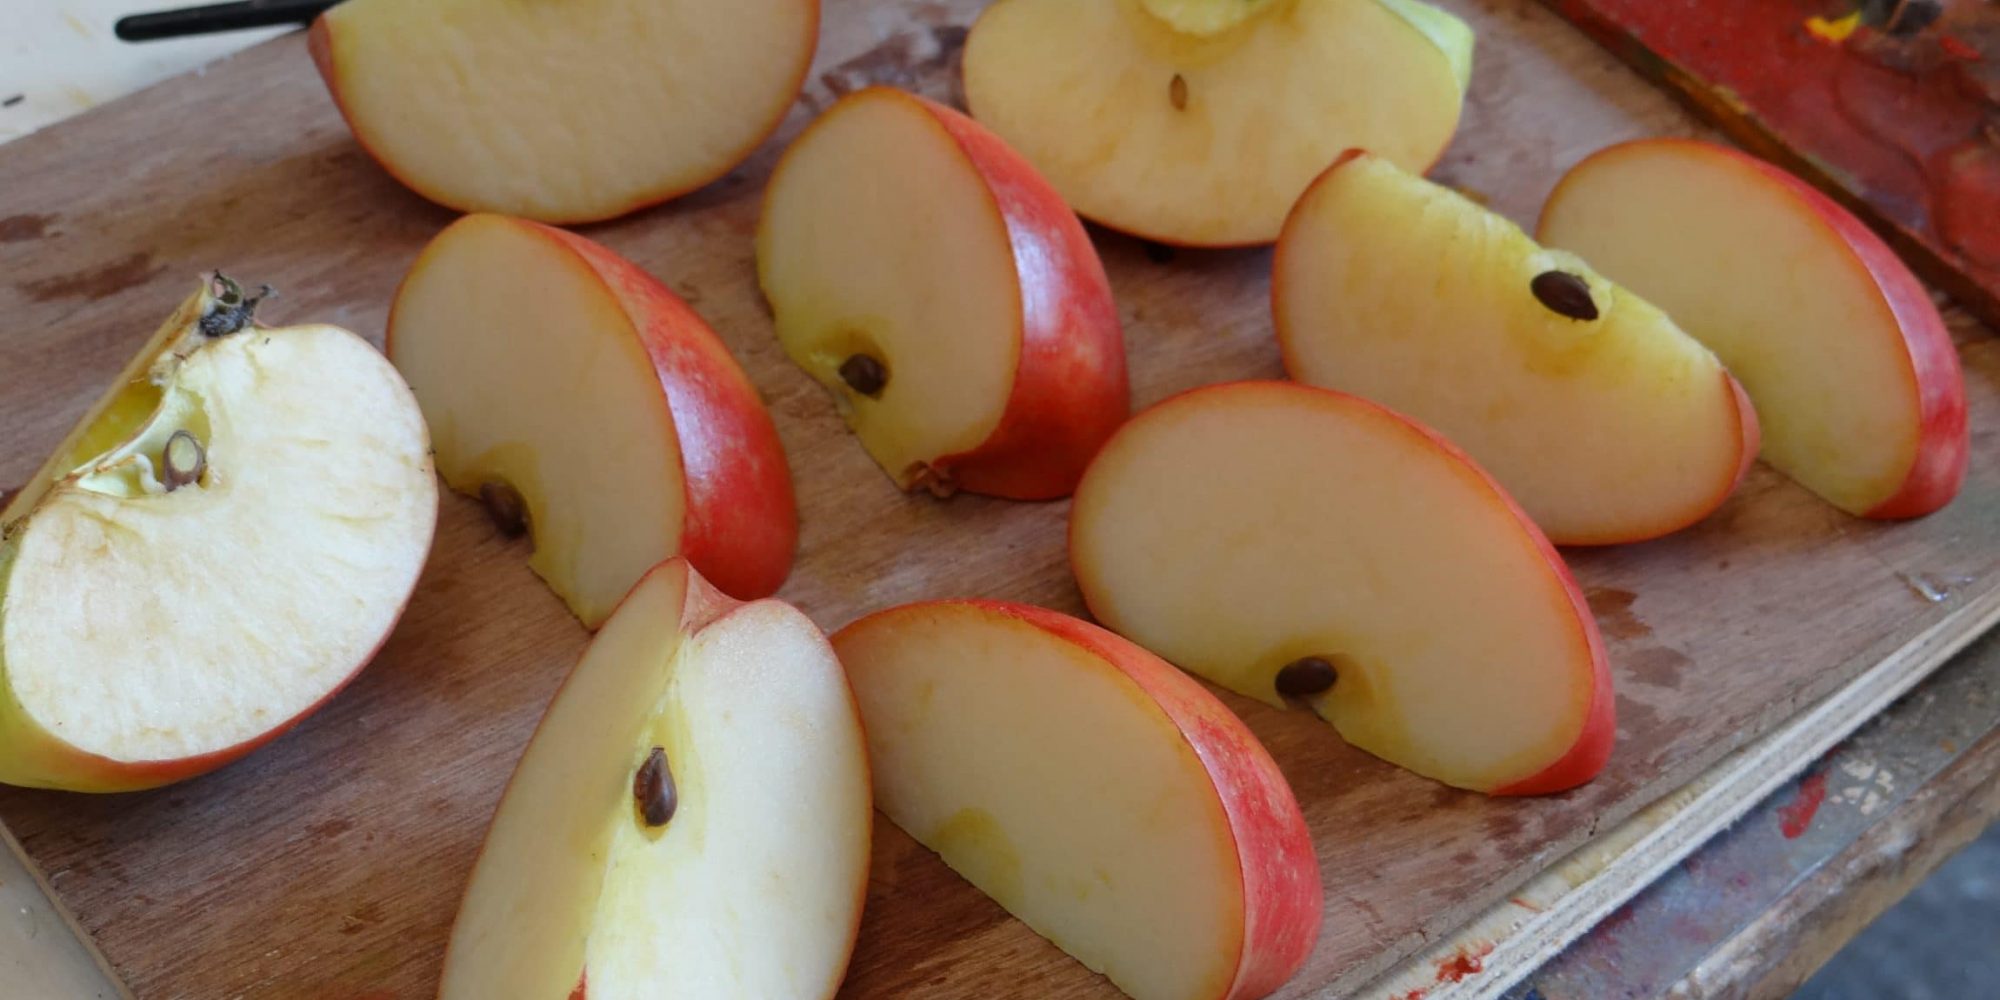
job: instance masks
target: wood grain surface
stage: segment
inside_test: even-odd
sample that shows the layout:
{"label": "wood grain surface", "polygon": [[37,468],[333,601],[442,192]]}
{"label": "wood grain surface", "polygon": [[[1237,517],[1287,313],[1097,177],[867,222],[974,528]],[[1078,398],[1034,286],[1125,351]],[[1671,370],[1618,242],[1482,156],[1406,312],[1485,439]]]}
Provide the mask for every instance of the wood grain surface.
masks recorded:
{"label": "wood grain surface", "polygon": [[[138,997],[383,1000],[432,994],[450,921],[486,821],[535,720],[586,637],[469,500],[447,497],[434,556],[402,625],[374,664],[324,711],[246,762],[172,789],[108,798],[0,790],[0,815]],[[2000,354],[1982,330],[1959,322],[1974,430],[1972,473],[1958,503],[1923,522],[1887,526],[1849,519],[1762,466],[1720,513],[1692,531],[1644,546],[1569,553],[1606,633],[1619,692],[1620,741],[1607,773],[1582,791],[1535,801],[1498,801],[1441,787],[1348,749],[1319,721],[1225,696],[1268,744],[1298,793],[1315,835],[1328,895],[1327,928],[1307,967],[1280,996],[1328,996],[1357,984],[1494,901],[1562,854],[1977,601],[2000,582],[2000,469],[1993,464]],[[354,146],[293,36],[0,147],[0,488],[20,482],[204,268],[281,288],[265,319],[338,322],[377,340],[400,274],[450,215],[396,186]],[[755,289],[751,242],[762,184],[782,144],[837,93],[878,81],[955,97],[956,53],[977,3],[864,3],[828,2],[818,67],[779,137],[727,178],[679,202],[585,232],[627,254],[686,296],[728,342],[772,407],[791,460],[803,511],[799,563],[783,594],[829,629],[885,604],[946,595],[995,596],[1081,610],[1063,558],[1064,503],[1014,504],[964,495],[946,502],[898,493],[842,428],[829,397],[783,358]],[[1608,141],[1695,129],[1680,110],[1527,0],[1457,0],[1482,42],[1460,139],[1435,174],[1527,220],[1562,169]],[[862,935],[844,997],[1115,997],[1117,991],[1018,924],[894,828],[880,823]],[[1148,253],[1136,240],[1095,232],[1121,306],[1138,404],[1202,383],[1280,374],[1268,319],[1265,251]]]}

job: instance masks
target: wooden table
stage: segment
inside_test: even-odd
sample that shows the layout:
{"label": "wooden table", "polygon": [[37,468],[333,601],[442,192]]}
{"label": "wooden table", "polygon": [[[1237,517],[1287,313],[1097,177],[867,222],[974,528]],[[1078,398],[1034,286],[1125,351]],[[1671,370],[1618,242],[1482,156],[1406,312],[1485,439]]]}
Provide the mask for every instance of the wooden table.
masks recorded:
{"label": "wooden table", "polygon": [[[1782,790],[1773,800],[1756,805],[1772,785],[1843,737],[1918,678],[1907,669],[1871,671],[1797,721],[1727,759],[1686,789],[1600,836],[1496,911],[1474,920],[1462,936],[1439,943],[1361,990],[1363,996],[1496,996],[1746,810],[1751,818],[1739,829],[1676,870],[1516,991],[1521,995],[1594,997],[1616,991],[1642,997],[1669,990],[1691,975],[1695,995],[1765,995],[1816,965],[1836,944],[1992,817],[1995,718],[1954,714],[1950,749],[1936,743],[1937,716],[1924,714],[1925,697],[1962,708],[1981,703],[1966,693],[2000,691],[2000,651],[1983,646],[1922,687],[1854,746],[1874,746],[1876,764],[1893,759],[1895,770],[1873,771],[1848,809],[1846,774],[1861,767],[1851,745],[1815,770],[1802,789],[1831,797],[1798,837],[1783,836],[1809,809]],[[0,140],[255,39],[208,40],[129,49],[110,41],[108,25],[127,5],[119,0],[66,0],[0,24]],[[89,947],[68,933],[59,914],[11,855],[0,857],[0,979],[11,998],[114,996],[121,992],[93,967]],[[1769,880],[1768,892],[1736,894],[1731,910],[1693,873],[1716,870],[1705,859],[1776,821],[1784,851],[1758,855],[1753,851],[1741,863]],[[1562,63],[1618,109],[1665,102],[1609,58],[1581,45]],[[1676,906],[1714,916],[1705,947],[1699,935],[1685,934],[1671,950],[1662,934],[1630,931],[1658,918],[1672,922]],[[1548,16],[1524,0],[1514,14],[1522,19]],[[1530,918],[1544,912],[1565,914],[1563,922]],[[1772,954],[1793,955],[1790,964],[1768,962]],[[1878,773],[1890,773],[1893,789],[1879,785]],[[1909,843],[1891,855],[1879,848]]]}

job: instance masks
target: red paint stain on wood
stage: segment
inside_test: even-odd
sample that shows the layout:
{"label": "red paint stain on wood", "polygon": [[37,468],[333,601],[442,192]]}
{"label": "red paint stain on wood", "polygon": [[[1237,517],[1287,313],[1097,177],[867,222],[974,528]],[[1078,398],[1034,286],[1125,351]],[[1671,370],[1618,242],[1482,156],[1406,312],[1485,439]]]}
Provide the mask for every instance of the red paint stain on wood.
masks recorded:
{"label": "red paint stain on wood", "polygon": [[1437,978],[1439,983],[1458,983],[1470,976],[1478,974],[1484,971],[1483,959],[1495,949],[1493,943],[1485,943],[1470,952],[1463,947],[1451,957],[1437,962]]}
{"label": "red paint stain on wood", "polygon": [[1426,989],[1418,988],[1391,998],[1391,1000],[1424,1000],[1427,994]]}
{"label": "red paint stain on wood", "polygon": [[1530,911],[1536,913],[1545,912],[1543,907],[1518,896],[1510,897],[1510,903],[1516,906]]}
{"label": "red paint stain on wood", "polygon": [[1788,839],[1795,839],[1805,833],[1810,826],[1826,796],[1826,776],[1823,772],[1810,775],[1801,781],[1798,793],[1792,803],[1779,808],[1780,831]]}

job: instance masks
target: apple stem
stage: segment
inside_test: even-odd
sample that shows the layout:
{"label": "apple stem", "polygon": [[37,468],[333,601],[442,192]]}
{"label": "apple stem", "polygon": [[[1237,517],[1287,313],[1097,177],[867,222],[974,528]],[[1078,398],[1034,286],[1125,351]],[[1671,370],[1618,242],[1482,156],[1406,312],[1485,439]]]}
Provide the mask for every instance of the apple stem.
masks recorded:
{"label": "apple stem", "polygon": [[656,745],[652,749],[634,776],[633,794],[645,825],[649,828],[663,827],[670,821],[677,809],[677,792],[666,758],[664,748]]}
{"label": "apple stem", "polygon": [[1307,656],[1298,659],[1282,668],[1276,676],[1275,685],[1277,692],[1283,697],[1301,697],[1320,693],[1333,688],[1338,678],[1338,671],[1333,658]]}

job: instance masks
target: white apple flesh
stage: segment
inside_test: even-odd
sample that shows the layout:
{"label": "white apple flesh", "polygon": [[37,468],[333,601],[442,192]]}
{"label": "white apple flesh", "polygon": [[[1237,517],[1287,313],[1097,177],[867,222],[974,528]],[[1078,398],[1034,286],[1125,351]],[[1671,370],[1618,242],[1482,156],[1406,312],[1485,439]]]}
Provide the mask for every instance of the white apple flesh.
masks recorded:
{"label": "white apple flesh", "polygon": [[1276,707],[1301,697],[1351,744],[1420,774],[1463,788],[1515,795],[1559,791],[1594,777],[1612,748],[1614,704],[1602,640],[1581,594],[1554,548],[1491,478],[1431,431],[1363,399],[1290,383],[1248,382],[1206,387],[1170,399],[1136,416],[1103,449],[1076,493],[1071,520],[1071,560],[1082,595],[1100,622],[1193,673]]}
{"label": "white apple flesh", "polygon": [[[546,713],[499,804],[452,933],[440,996],[444,1000],[522,997],[646,1000],[660,996],[821,1000],[836,992],[853,945],[865,892],[872,819],[865,747],[852,696],[839,663],[818,628],[792,607],[770,600],[738,605],[675,558],[644,576],[599,632]],[[658,747],[657,772],[643,774]]]}
{"label": "white apple flesh", "polygon": [[252,325],[240,289],[218,276],[185,303],[34,480],[0,516],[0,781],[98,792],[144,788],[191,776],[242,756],[320,705],[367,663],[400,616],[427,557],[437,514],[437,494],[423,417],[402,378],[372,346],[344,329],[315,325],[270,329]]}

